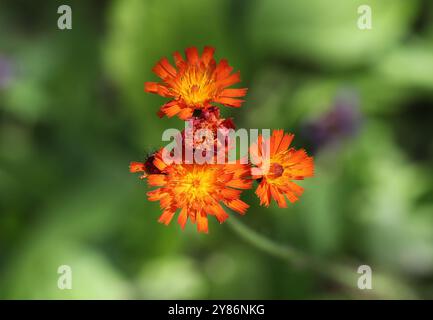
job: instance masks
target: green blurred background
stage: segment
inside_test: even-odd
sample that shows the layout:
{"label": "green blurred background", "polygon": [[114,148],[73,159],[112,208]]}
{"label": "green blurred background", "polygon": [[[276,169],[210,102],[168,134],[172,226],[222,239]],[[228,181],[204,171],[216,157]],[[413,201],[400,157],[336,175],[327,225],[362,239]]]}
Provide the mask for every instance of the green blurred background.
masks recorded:
{"label": "green blurred background", "polygon": [[[433,186],[432,181],[433,65],[433,2],[428,0],[177,0],[117,1],[0,1],[0,298],[7,299],[190,299],[284,299],[433,298]],[[147,185],[128,172],[129,161],[140,160],[161,145],[161,132],[170,127],[183,128],[178,119],[158,119],[155,114],[164,99],[143,92],[143,82],[157,80],[150,70],[158,59],[189,46],[215,45],[217,59],[226,58],[242,74],[242,85],[250,88],[242,109],[224,109],[224,115],[233,117],[239,128],[281,128],[296,134],[295,147],[305,147],[316,159],[316,177],[300,183],[307,189],[299,202],[286,209],[260,207],[252,189],[243,195],[252,208],[239,221],[275,242],[296,248],[301,254],[353,269],[353,285],[344,285],[316,271],[322,266],[295,265],[266,253],[243,239],[228,223],[221,225],[210,218],[210,235],[197,234],[194,224],[182,231],[174,221],[168,228],[156,223],[160,213],[159,204],[146,201]],[[357,267],[365,263],[373,269],[373,291],[357,289]],[[73,274],[73,290],[57,289],[57,267],[70,264]],[[57,29],[57,7],[63,3],[72,6],[72,30]],[[358,5],[365,4],[372,6],[372,30],[357,29]]]}

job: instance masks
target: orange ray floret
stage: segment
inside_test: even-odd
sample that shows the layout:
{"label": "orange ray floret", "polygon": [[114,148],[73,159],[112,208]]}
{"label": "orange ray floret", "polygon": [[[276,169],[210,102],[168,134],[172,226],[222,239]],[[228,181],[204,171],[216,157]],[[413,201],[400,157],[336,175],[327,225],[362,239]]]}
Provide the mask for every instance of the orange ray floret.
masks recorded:
{"label": "orange ray floret", "polygon": [[163,162],[160,151],[155,157],[154,164],[161,170],[161,174],[149,174],[148,179],[148,185],[160,187],[148,193],[148,200],[153,201],[159,201],[163,212],[158,222],[168,225],[179,208],[178,222],[183,230],[188,218],[197,225],[198,232],[208,232],[208,215],[214,215],[220,223],[224,222],[229,216],[221,204],[243,215],[249,206],[239,198],[242,190],[251,188],[252,181],[249,177],[251,168],[247,165],[237,164],[172,164],[168,165]]}
{"label": "orange ray floret", "polygon": [[151,82],[145,82],[145,91],[148,92],[158,94],[164,97],[172,98],[172,100],[162,106],[158,114],[161,118],[164,114],[171,118],[176,115],[181,119],[186,120],[190,118],[195,110],[200,109],[205,109],[213,103],[219,103],[231,107],[240,107],[243,101],[237,98],[245,96],[247,89],[245,88],[240,89],[226,88],[240,81],[240,72],[232,73],[233,68],[229,66],[228,61],[223,59],[217,64],[213,56],[216,49],[206,46],[200,58],[197,48],[193,47],[186,49],[186,61],[179,52],[174,52],[174,57],[176,68],[170,64],[167,58],[162,58],[153,69],[154,73],[162,79],[163,83]]}
{"label": "orange ray floret", "polygon": [[[308,156],[303,148],[298,150],[289,147],[294,137],[294,134],[286,134],[281,130],[274,130],[270,139],[264,140],[262,136],[259,136],[257,143],[250,147],[250,155],[251,159],[256,165],[259,172],[253,176],[253,179],[261,180],[255,192],[260,199],[260,205],[269,206],[271,197],[276,201],[279,207],[287,207],[285,196],[293,203],[303,194],[303,188],[293,182],[293,180],[303,180],[304,178],[313,176],[314,172],[314,167],[313,158]],[[269,154],[266,153],[269,149]]]}
{"label": "orange ray floret", "polygon": [[134,161],[130,163],[129,170],[132,173],[143,172],[143,174],[139,177],[142,179],[146,178],[147,176],[145,165],[145,163],[140,162],[136,162]]}
{"label": "orange ray floret", "polygon": [[145,164],[141,162],[131,162],[129,168],[131,173],[144,172],[145,170]]}

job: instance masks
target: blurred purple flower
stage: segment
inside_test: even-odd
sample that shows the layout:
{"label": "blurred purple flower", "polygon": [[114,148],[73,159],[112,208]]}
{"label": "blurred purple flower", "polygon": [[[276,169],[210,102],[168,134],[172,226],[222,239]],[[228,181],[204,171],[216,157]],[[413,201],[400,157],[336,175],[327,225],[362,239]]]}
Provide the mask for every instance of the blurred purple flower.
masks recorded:
{"label": "blurred purple flower", "polygon": [[338,144],[348,138],[354,137],[358,132],[362,122],[362,116],[359,110],[359,105],[357,95],[351,95],[337,98],[333,108],[316,119],[305,123],[302,130],[304,136],[312,145],[314,152],[326,146]]}
{"label": "blurred purple flower", "polygon": [[5,57],[0,55],[0,89],[6,88],[8,86],[12,79],[13,75],[13,68],[12,63],[9,59]]}

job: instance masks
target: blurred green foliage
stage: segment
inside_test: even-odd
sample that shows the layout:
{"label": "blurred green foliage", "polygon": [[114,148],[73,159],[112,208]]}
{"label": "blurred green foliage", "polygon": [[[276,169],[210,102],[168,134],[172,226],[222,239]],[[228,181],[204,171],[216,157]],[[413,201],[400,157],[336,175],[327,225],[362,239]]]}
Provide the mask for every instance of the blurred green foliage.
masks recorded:
{"label": "blurred green foliage", "polygon": [[[373,296],[380,298],[433,298],[433,192],[432,168],[433,152],[432,131],[433,111],[433,5],[432,1],[376,0],[351,1],[321,0],[187,0],[69,1],[73,12],[73,30],[57,30],[58,1],[50,0],[42,4],[28,1],[2,1],[0,5],[0,67],[0,91],[0,298],[99,299],[277,298],[365,298],[369,294],[356,288],[357,266],[367,264],[373,268]],[[210,221],[210,235],[198,234],[190,224],[184,232],[173,222],[168,228],[156,223],[160,212],[159,206],[146,200],[147,185],[128,172],[129,160],[140,160],[161,145],[161,133],[168,127],[183,127],[178,119],[158,119],[155,114],[164,99],[143,92],[143,82],[157,80],[150,70],[157,60],[192,45],[202,48],[205,44],[215,46],[217,58],[227,58],[242,75],[242,85],[250,88],[246,102],[240,110],[223,109],[224,116],[232,116],[240,128],[282,128],[296,134],[295,145],[315,153],[316,177],[300,183],[306,190],[300,201],[286,209],[260,207],[253,191],[246,192],[244,197],[251,207],[242,222],[279,243],[288,244],[306,254],[353,267],[353,289],[343,287],[309,269],[288,264],[258,250],[243,240],[226,225]],[[348,91],[354,94],[362,119],[360,129],[354,135],[339,137],[336,142],[313,149],[313,142],[303,128],[308,121],[320,121]],[[356,25],[360,3],[372,6],[373,30],[359,30]],[[65,263],[73,269],[73,290],[59,290],[57,268]]]}

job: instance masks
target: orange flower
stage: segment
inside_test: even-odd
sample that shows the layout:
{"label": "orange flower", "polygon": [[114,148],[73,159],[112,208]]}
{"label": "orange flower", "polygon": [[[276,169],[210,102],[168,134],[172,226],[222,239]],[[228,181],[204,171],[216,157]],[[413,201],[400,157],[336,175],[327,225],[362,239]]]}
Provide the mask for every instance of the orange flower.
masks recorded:
{"label": "orange flower", "polygon": [[199,232],[208,232],[208,224],[207,215],[214,215],[221,224],[229,217],[220,203],[243,215],[249,206],[240,199],[241,189],[251,189],[252,182],[249,178],[250,169],[248,165],[234,164],[173,164],[167,165],[162,161],[161,151],[155,156],[154,165],[162,172],[158,174],[149,174],[148,179],[148,185],[161,187],[148,193],[148,200],[153,201],[159,201],[163,212],[158,222],[168,225],[179,208],[178,222],[183,230],[188,218],[194,223],[197,222],[197,228]]}
{"label": "orange flower", "polygon": [[[191,131],[190,135],[185,135],[185,130],[183,130],[183,141],[185,145],[185,148],[191,148],[195,150],[212,150],[216,156],[220,148],[224,148],[225,153],[228,153],[227,145],[229,145],[228,141],[229,135],[228,137],[229,130],[236,128],[231,118],[227,119],[221,118],[219,108],[212,106],[198,116],[190,119],[188,124]],[[206,132],[209,136],[208,140],[204,138],[201,140],[193,136],[201,131]],[[224,141],[219,141],[223,139],[218,137],[218,134],[224,135]]]}
{"label": "orange flower", "polygon": [[227,61],[223,59],[217,65],[213,56],[215,49],[211,47],[205,47],[201,58],[196,47],[186,48],[186,62],[178,51],[174,53],[176,68],[171,65],[167,58],[162,58],[153,69],[154,73],[162,79],[163,83],[151,82],[145,82],[145,91],[167,97],[172,98],[172,100],[162,106],[158,114],[161,118],[164,114],[170,117],[177,115],[181,119],[185,120],[191,117],[195,109],[205,109],[210,106],[212,102],[222,104],[231,107],[240,107],[243,101],[235,98],[245,96],[247,89],[229,89],[228,87],[240,81],[240,73],[238,72],[231,74],[233,68],[229,66]]}
{"label": "orange flower", "polygon": [[[257,179],[261,180],[255,192],[260,199],[260,205],[269,206],[271,196],[277,203],[279,207],[288,207],[284,195],[293,203],[303,194],[303,188],[293,182],[293,180],[302,180],[306,177],[312,177],[314,168],[313,158],[308,156],[303,149],[297,150],[289,147],[294,137],[294,134],[284,134],[283,130],[274,130],[270,139],[263,141],[262,136],[259,136],[257,144],[250,146],[250,155],[252,160],[257,166],[259,173],[254,175],[252,179]],[[267,147],[270,147],[269,157],[266,153]]]}

